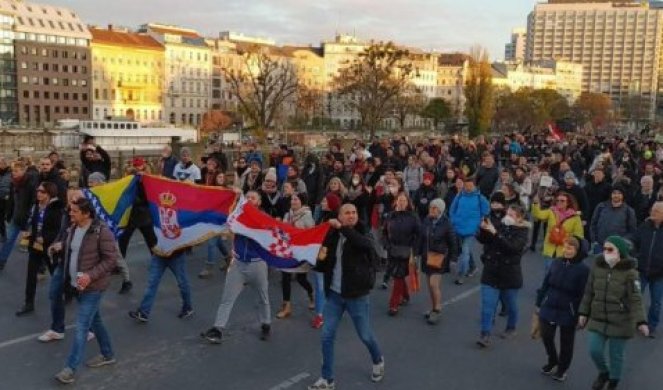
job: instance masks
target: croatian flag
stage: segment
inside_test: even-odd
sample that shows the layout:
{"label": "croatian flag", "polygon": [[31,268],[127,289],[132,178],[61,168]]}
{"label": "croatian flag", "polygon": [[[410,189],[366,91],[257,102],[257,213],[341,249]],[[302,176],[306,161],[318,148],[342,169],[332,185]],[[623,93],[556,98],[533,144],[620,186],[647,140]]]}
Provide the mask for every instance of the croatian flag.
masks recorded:
{"label": "croatian flag", "polygon": [[185,183],[154,176],[144,175],[142,181],[152,218],[155,233],[159,241],[153,250],[159,256],[168,256],[175,251],[198,244],[218,235],[227,230],[226,223],[229,215],[237,200],[237,194],[231,190]]}
{"label": "croatian flag", "polygon": [[249,238],[248,247],[235,249],[245,250],[255,255],[265,261],[271,266],[285,270],[293,270],[306,264],[315,265],[320,248],[330,227],[329,223],[324,223],[312,228],[300,229],[279,221],[266,214],[247,202],[242,201],[228,219],[228,227],[232,232]]}

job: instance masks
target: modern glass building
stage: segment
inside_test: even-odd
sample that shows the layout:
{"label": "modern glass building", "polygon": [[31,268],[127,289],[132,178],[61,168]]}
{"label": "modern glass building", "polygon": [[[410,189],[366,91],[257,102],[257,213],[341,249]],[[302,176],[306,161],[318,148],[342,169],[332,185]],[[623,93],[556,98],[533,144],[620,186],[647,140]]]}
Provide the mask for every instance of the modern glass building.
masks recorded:
{"label": "modern glass building", "polygon": [[17,86],[16,79],[16,65],[14,53],[14,25],[15,21],[13,16],[4,13],[0,13],[0,124],[16,124],[18,120]]}

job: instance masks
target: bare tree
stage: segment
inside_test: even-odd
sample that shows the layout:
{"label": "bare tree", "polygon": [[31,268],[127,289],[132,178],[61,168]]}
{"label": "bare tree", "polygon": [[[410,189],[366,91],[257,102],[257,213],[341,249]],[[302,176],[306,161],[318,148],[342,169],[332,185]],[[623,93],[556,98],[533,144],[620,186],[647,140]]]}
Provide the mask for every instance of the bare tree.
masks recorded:
{"label": "bare tree", "polygon": [[426,101],[426,97],[421,92],[418,88],[411,84],[405,86],[401,92],[394,98],[392,106],[392,115],[398,122],[400,130],[404,130],[406,121],[409,116],[419,115],[423,109]]}
{"label": "bare tree", "polygon": [[240,112],[255,125],[259,133],[264,133],[266,129],[273,125],[276,118],[282,116],[285,105],[297,92],[299,85],[296,69],[285,57],[273,57],[264,48],[252,47],[243,54],[242,65],[240,69],[223,69],[225,78],[229,85],[231,94],[237,97]]}

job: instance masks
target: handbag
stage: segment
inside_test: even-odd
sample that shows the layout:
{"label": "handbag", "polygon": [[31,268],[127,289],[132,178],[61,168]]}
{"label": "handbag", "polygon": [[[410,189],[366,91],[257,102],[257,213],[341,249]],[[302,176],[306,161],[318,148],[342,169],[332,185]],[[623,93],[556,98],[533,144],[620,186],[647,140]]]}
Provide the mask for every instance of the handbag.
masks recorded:
{"label": "handbag", "polygon": [[442,267],[444,263],[445,256],[444,254],[431,251],[428,251],[427,254],[426,265],[428,268],[437,269],[442,269]]}
{"label": "handbag", "polygon": [[409,264],[409,273],[407,279],[408,291],[412,293],[420,292],[420,286],[418,272],[415,261],[411,261]]}

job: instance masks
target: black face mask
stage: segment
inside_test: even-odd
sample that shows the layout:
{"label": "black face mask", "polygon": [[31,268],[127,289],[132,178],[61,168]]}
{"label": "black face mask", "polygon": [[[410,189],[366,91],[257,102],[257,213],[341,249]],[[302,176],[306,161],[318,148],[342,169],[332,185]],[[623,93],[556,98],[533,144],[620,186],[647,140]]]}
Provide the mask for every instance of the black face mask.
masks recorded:
{"label": "black face mask", "polygon": [[502,209],[492,209],[491,211],[491,215],[496,218],[501,220],[506,214],[506,210]]}

